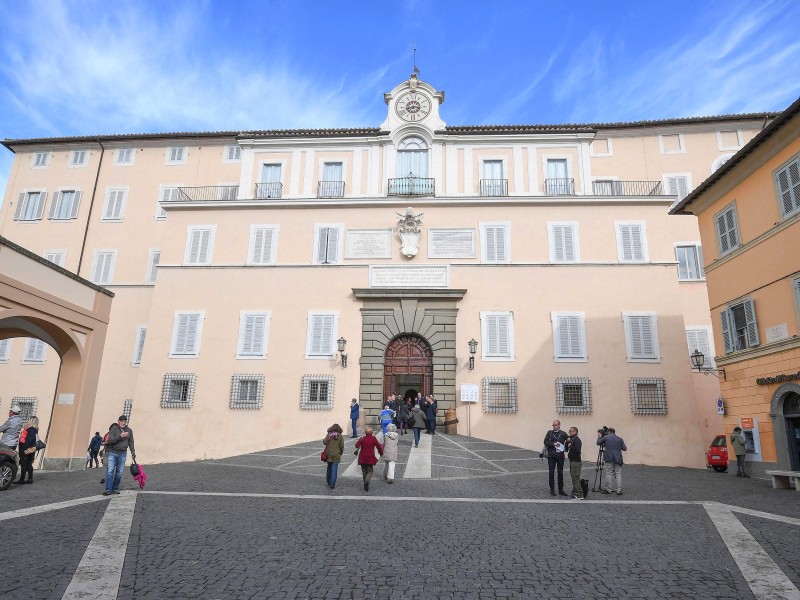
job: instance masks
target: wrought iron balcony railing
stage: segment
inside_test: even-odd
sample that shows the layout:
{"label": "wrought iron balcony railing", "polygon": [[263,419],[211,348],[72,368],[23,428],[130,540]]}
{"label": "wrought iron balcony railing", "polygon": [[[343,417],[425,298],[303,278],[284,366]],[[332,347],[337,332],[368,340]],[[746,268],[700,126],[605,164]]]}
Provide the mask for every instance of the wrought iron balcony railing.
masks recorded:
{"label": "wrought iron balcony railing", "polygon": [[545,194],[550,196],[575,195],[574,182],[574,178],[551,178],[544,180],[544,184]]}
{"label": "wrought iron balcony railing", "polygon": [[178,187],[177,201],[228,201],[237,199],[239,186],[237,185],[228,185],[224,186],[211,186],[189,187]]}
{"label": "wrought iron balcony railing", "polygon": [[481,196],[508,196],[508,179],[480,179],[480,190]]}
{"label": "wrought iron balcony railing", "polygon": [[282,198],[282,182],[270,182],[268,183],[256,183],[255,199],[263,199]]}
{"label": "wrought iron balcony railing", "polygon": [[434,178],[427,178],[411,176],[400,178],[392,178],[388,180],[388,196],[421,196],[425,195],[430,196],[434,195]]}
{"label": "wrought iron balcony railing", "polygon": [[592,187],[594,195],[603,196],[634,196],[663,195],[661,181],[628,181],[606,180],[593,181]]}
{"label": "wrought iron balcony railing", "polygon": [[345,181],[318,181],[318,187],[317,198],[340,198],[344,197],[344,193]]}

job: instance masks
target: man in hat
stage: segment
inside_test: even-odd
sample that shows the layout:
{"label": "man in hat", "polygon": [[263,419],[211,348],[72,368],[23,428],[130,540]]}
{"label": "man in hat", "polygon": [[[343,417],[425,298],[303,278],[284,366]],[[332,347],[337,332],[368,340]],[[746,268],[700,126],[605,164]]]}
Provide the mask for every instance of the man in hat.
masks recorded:
{"label": "man in hat", "polygon": [[0,437],[0,444],[7,446],[12,449],[16,449],[18,444],[23,422],[19,415],[21,408],[17,405],[13,405],[9,411],[9,417],[3,425],[0,425],[0,432],[2,432],[2,437]]}
{"label": "man in hat", "polygon": [[133,432],[127,425],[128,419],[126,415],[121,415],[117,423],[110,428],[107,440],[106,461],[107,469],[104,495],[119,494],[119,487],[126,460],[127,451],[130,447],[132,457],[135,463],[135,450]]}

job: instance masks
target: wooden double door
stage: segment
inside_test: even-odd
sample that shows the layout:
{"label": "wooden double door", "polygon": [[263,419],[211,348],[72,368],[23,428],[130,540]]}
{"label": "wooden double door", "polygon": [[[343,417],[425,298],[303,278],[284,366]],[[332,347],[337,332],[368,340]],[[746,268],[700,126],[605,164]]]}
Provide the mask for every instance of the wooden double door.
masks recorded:
{"label": "wooden double door", "polygon": [[433,376],[432,349],[424,338],[414,335],[401,335],[391,341],[387,347],[385,354],[384,373],[384,400],[392,393],[405,397],[416,397],[417,393],[427,395],[432,393],[433,385]]}

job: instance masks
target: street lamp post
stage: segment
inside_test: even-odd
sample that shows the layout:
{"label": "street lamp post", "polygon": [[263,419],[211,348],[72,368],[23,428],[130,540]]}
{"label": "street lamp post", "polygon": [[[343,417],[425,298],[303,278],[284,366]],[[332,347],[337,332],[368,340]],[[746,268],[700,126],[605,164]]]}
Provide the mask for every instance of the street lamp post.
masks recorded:
{"label": "street lamp post", "polygon": [[468,343],[470,353],[468,367],[469,371],[474,370],[475,358],[478,343],[473,337]]}
{"label": "street lamp post", "polygon": [[706,375],[710,373],[720,379],[720,375],[717,373],[722,373],[722,379],[726,380],[726,374],[725,369],[720,369],[704,368],[705,355],[697,349],[690,355],[693,367],[697,369],[697,372]]}
{"label": "street lamp post", "polygon": [[344,337],[340,337],[337,341],[338,351],[341,355],[341,359],[342,367],[345,368],[347,367],[347,354],[345,354],[345,349],[347,341]]}

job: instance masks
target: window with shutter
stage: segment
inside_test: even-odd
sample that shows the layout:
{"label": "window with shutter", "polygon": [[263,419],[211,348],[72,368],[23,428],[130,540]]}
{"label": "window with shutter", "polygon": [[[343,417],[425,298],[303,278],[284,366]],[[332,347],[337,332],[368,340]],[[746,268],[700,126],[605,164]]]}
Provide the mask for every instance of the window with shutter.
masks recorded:
{"label": "window with shutter", "polygon": [[55,192],[51,201],[51,206],[49,216],[50,220],[68,220],[75,219],[77,216],[81,195],[80,190],[64,190]]}
{"label": "window with shutter", "polygon": [[268,265],[275,264],[275,258],[277,242],[278,225],[251,225],[250,230],[250,237],[248,255],[248,263],[255,265]]}
{"label": "window with shutter", "polygon": [[657,321],[655,313],[623,313],[623,319],[627,345],[628,361],[633,362],[641,361],[650,362],[660,360],[657,327]]}
{"label": "window with shutter", "polygon": [[66,254],[66,250],[46,250],[43,255],[44,258],[52,263],[62,267],[64,266],[64,263]]}
{"label": "window with shutter", "polygon": [[[695,350],[699,350],[704,356],[703,368],[713,368],[713,352],[710,345],[709,338],[709,328],[687,328],[686,332],[688,351],[690,356]],[[693,367],[690,357],[690,366]]]}
{"label": "window with shutter", "polygon": [[502,360],[507,361],[514,360],[513,312],[494,312],[482,311],[480,315],[482,332],[482,359],[492,361]]}
{"label": "window with shutter", "polygon": [[676,259],[678,263],[678,273],[680,281],[693,281],[705,279],[702,248],[700,244],[696,243],[688,243],[684,244],[676,245],[675,249],[676,253]]}
{"label": "window with shutter", "polygon": [[619,262],[634,263],[647,262],[648,258],[645,224],[642,222],[615,222],[617,233],[618,256]]}
{"label": "window with shutter", "polygon": [[225,162],[240,162],[241,158],[241,146],[235,144],[225,146],[224,157],[225,155]]}
{"label": "window with shutter", "polygon": [[760,342],[754,306],[754,302],[750,298],[732,305],[721,311],[722,330],[726,353],[737,351],[758,346]]}
{"label": "window with shutter", "polygon": [[102,220],[111,221],[122,221],[124,214],[125,202],[127,194],[127,189],[109,189],[106,193],[105,204],[103,210],[103,215]]}
{"label": "window with shutter", "polygon": [[0,341],[0,363],[4,363],[9,360],[11,345],[11,339],[4,339]]}
{"label": "window with shutter", "polygon": [[554,358],[556,362],[585,362],[587,358],[585,343],[585,314],[581,312],[552,312],[551,317],[553,330]]}
{"label": "window with shutter", "polygon": [[211,264],[212,260],[214,238],[216,229],[215,225],[207,226],[189,226],[187,232],[187,241],[184,260],[184,264],[203,265]]}
{"label": "window with shutter", "polygon": [[723,255],[735,249],[739,246],[739,240],[738,225],[735,207],[732,203],[715,216],[716,229],[720,255]]}
{"label": "window with shutter", "polygon": [[141,325],[137,327],[136,335],[132,365],[137,366],[140,364],[142,356],[145,340],[147,328],[146,326],[141,326]]}
{"label": "window with shutter", "polygon": [[187,153],[186,151],[186,147],[183,146],[179,147],[168,147],[167,152],[167,159],[166,164],[180,164],[185,163]]}
{"label": "window with shutter", "polygon": [[148,266],[146,273],[145,283],[151,284],[156,282],[157,272],[157,267],[160,262],[161,251],[157,249],[150,249],[149,254]]}
{"label": "window with shutter", "polygon": [[199,355],[202,325],[204,312],[175,312],[174,322],[171,357],[196,357]]}
{"label": "window with shutter", "polygon": [[308,312],[308,330],[307,339],[306,358],[324,358],[329,359],[335,356],[335,349],[334,342],[338,318],[338,313],[334,312]]}
{"label": "window with shutter", "polygon": [[665,185],[668,195],[678,196],[677,197],[678,202],[687,196],[690,188],[689,180],[690,176],[689,174],[676,174],[672,175],[664,175]]}
{"label": "window with shutter", "polygon": [[482,242],[482,262],[489,263],[510,263],[510,223],[481,223],[480,226]]}
{"label": "window with shutter", "polygon": [[121,148],[116,150],[114,164],[117,165],[129,165],[133,163],[133,155],[134,157],[133,149],[129,148]]}
{"label": "window with shutter", "polygon": [[99,285],[107,285],[112,283],[115,267],[115,263],[117,254],[117,250],[99,250],[94,252],[92,270],[92,282]]}
{"label": "window with shutter", "polygon": [[45,360],[45,343],[41,340],[32,338],[28,338],[25,352],[23,360],[24,363],[43,363]]}
{"label": "window with shutter", "polygon": [[250,312],[242,312],[240,315],[240,325],[237,356],[241,358],[261,358],[265,356],[267,352],[267,341],[268,325],[270,317],[270,312],[264,312],[256,313]]}
{"label": "window with shutter", "polygon": [[85,166],[87,163],[87,150],[75,150],[71,152],[70,166],[74,167]]}
{"label": "window with shutter", "polygon": [[548,222],[548,232],[550,255],[550,262],[561,263],[569,263],[580,262],[579,253],[578,222]]}
{"label": "window with shutter", "polygon": [[796,157],[787,165],[776,172],[775,177],[777,189],[779,194],[782,213],[784,217],[789,216],[800,210],[800,157]]}
{"label": "window with shutter", "polygon": [[315,225],[315,264],[337,264],[340,262],[343,225]]}
{"label": "window with shutter", "polygon": [[36,152],[33,157],[33,166],[36,168],[41,168],[45,167],[49,164],[50,152]]}
{"label": "window with shutter", "polygon": [[33,191],[31,192],[24,192],[19,195],[17,206],[15,212],[14,220],[23,221],[36,221],[42,218],[47,195],[47,191]]}

